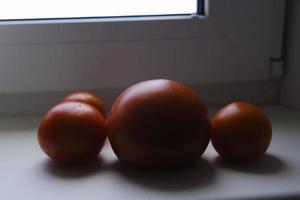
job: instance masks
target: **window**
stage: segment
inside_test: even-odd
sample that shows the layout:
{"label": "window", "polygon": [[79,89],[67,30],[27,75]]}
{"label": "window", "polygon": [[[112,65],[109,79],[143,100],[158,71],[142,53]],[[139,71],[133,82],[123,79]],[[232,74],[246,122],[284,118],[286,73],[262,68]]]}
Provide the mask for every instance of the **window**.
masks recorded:
{"label": "window", "polygon": [[[283,17],[283,1],[279,0],[204,0],[203,15],[188,14],[184,15],[177,15],[138,17],[102,18],[47,20],[0,21],[0,93],[15,93],[61,91],[87,89],[106,89],[123,88],[137,81],[156,78],[164,78],[173,79],[188,84],[203,84],[238,81],[269,80],[273,78],[270,60],[275,53],[280,55],[281,49],[281,32],[277,30],[270,40],[270,33],[277,28],[282,29],[279,22]],[[3,5],[1,5],[1,15],[3,10]]]}
{"label": "window", "polygon": [[66,18],[75,18],[98,17],[134,16],[161,15],[176,15],[196,13],[202,13],[203,4],[203,0],[180,0],[81,0],[77,1],[59,0],[27,0],[25,1],[13,0],[5,1],[1,4],[0,20],[41,19]]}

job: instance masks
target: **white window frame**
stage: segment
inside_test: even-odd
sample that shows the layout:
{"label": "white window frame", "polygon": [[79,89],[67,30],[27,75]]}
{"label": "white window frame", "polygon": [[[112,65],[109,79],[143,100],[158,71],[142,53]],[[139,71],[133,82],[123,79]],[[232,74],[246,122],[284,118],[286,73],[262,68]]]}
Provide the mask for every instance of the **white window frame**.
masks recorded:
{"label": "white window frame", "polygon": [[[281,9],[274,10],[275,5],[281,4],[285,0],[205,0],[205,15],[163,16],[91,19],[22,21],[0,22],[0,93],[13,93],[59,91],[88,89],[123,88],[135,82],[147,79],[160,78],[173,79],[188,84],[204,84],[220,82],[267,80],[271,79],[270,60],[274,48],[281,48],[280,38],[269,39],[272,29],[272,15]],[[278,44],[274,45],[276,39]]]}
{"label": "white window frame", "polygon": [[195,37],[217,37],[226,35],[224,25],[226,21],[226,11],[222,8],[227,7],[228,1],[217,2],[219,0],[205,0],[204,15],[193,14],[189,15],[159,16],[142,16],[101,18],[63,19],[33,20],[28,20],[4,21],[0,22],[0,45],[23,45],[67,43],[100,42],[112,42],[133,40],[136,41],[142,40],[165,39],[181,39]]}

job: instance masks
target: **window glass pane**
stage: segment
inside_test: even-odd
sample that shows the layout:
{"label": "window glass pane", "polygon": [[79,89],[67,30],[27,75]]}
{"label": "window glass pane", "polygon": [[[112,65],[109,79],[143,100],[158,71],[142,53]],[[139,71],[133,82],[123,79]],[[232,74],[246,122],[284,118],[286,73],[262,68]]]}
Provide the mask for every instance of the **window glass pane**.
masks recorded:
{"label": "window glass pane", "polygon": [[[163,15],[196,13],[199,7],[197,1],[198,0],[76,0],[78,1],[70,0],[4,0],[1,2],[0,13],[0,20],[21,19],[33,19],[62,18],[95,17],[129,16],[150,15]],[[202,2],[203,0],[198,1]]]}

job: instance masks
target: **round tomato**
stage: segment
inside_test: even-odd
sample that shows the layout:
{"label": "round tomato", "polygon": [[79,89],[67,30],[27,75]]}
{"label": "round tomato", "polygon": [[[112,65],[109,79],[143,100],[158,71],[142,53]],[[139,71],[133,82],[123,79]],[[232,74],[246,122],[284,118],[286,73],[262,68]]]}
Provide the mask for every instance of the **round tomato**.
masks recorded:
{"label": "round tomato", "polygon": [[260,158],[266,151],[270,143],[272,134],[272,130],[270,122],[267,116],[258,108],[253,105],[247,103],[239,102],[235,102],[226,106],[216,113],[212,120],[212,143],[215,149],[219,154],[223,158],[228,160],[246,162],[254,161]]}
{"label": "round tomato", "polygon": [[63,103],[56,105],[47,112],[42,120],[38,130],[38,140],[41,148],[49,157],[59,162],[66,163],[75,163],[89,161],[96,157],[100,151],[104,143],[106,137],[105,120],[102,115],[97,109],[87,104],[76,102],[63,102]]}
{"label": "round tomato", "polygon": [[62,102],[70,101],[74,101],[79,102],[86,103],[96,108],[105,116],[105,111],[104,106],[100,98],[97,96],[89,92],[78,92],[70,94],[63,98]]}
{"label": "round tomato", "polygon": [[211,127],[207,111],[197,94],[185,86],[176,82],[168,80],[149,80],[133,85],[121,94],[114,103],[107,119],[107,124],[108,136],[113,149],[118,158],[125,163],[133,167],[140,168],[147,168],[174,167],[186,164],[196,160],[202,155],[206,148],[210,139]]}

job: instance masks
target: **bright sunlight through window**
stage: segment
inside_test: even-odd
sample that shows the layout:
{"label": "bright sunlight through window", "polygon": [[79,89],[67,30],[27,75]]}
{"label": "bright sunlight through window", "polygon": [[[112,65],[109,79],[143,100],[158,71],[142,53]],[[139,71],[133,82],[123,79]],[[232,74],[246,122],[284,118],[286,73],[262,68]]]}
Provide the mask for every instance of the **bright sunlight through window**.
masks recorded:
{"label": "bright sunlight through window", "polygon": [[75,1],[69,0],[22,0],[24,1],[16,0],[6,0],[1,2],[0,13],[0,20],[32,19],[74,18],[97,17],[131,16],[160,15],[186,14],[197,13],[199,9],[199,3],[195,0],[79,0]]}

